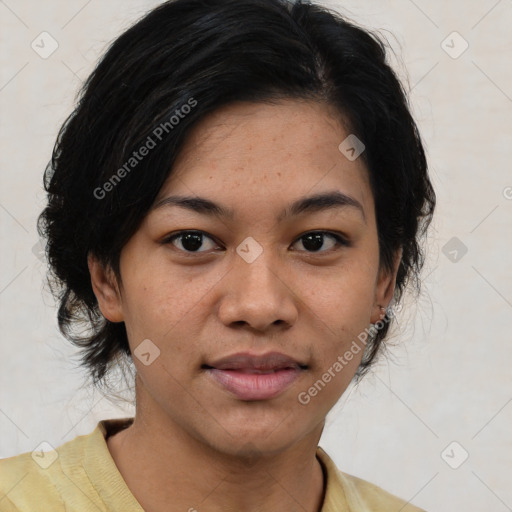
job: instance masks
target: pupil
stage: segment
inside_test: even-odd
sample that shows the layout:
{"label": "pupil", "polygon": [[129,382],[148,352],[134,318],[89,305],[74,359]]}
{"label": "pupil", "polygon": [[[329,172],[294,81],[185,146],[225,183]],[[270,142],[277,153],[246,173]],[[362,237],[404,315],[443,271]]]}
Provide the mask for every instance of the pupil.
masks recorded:
{"label": "pupil", "polygon": [[310,234],[305,236],[305,240],[303,242],[304,247],[309,250],[313,251],[317,251],[322,247],[323,243],[323,235],[318,233],[314,234]]}
{"label": "pupil", "polygon": [[182,245],[186,250],[195,251],[201,247],[202,241],[202,234],[192,233],[188,233],[183,235],[182,236]]}

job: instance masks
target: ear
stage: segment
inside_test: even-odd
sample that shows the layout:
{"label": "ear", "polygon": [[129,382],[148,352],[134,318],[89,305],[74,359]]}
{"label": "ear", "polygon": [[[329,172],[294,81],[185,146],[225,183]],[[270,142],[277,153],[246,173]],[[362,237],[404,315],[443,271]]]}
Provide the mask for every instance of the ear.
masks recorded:
{"label": "ear", "polygon": [[374,323],[378,322],[383,316],[383,311],[380,306],[387,308],[392,299],[394,294],[396,278],[402,255],[402,247],[395,254],[392,271],[382,268],[380,269],[376,287],[375,300],[372,311],[371,322]]}
{"label": "ear", "polygon": [[124,320],[122,306],[121,296],[114,273],[111,268],[105,268],[94,255],[88,254],[88,265],[92,287],[100,309],[104,317],[111,322],[121,322]]}

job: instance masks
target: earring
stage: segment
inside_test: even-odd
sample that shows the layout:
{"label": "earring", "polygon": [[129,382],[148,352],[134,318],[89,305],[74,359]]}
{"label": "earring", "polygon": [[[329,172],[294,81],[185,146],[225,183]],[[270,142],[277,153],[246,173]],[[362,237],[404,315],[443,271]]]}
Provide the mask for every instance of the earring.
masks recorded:
{"label": "earring", "polygon": [[382,320],[386,315],[387,313],[387,309],[383,306],[379,306],[379,307],[381,311],[381,315],[380,316]]}

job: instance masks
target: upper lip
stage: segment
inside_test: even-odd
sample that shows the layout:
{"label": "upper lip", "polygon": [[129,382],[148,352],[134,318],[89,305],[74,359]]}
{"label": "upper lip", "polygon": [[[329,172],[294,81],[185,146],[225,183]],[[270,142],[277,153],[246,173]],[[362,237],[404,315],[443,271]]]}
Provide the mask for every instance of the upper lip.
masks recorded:
{"label": "upper lip", "polygon": [[261,355],[256,355],[248,353],[239,353],[227,356],[208,363],[204,366],[221,370],[228,370],[251,369],[264,371],[284,369],[290,368],[294,369],[303,369],[307,367],[290,356],[277,352],[269,352]]}

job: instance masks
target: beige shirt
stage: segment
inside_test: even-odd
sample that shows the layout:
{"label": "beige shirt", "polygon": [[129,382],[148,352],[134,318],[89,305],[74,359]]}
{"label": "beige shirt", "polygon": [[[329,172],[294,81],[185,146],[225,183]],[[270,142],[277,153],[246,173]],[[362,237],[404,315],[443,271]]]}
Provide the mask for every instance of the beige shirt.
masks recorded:
{"label": "beige shirt", "polygon": [[[142,508],[130,491],[117,468],[107,446],[106,437],[125,425],[133,419],[100,421],[92,433],[78,437],[62,445],[53,452],[31,452],[0,460],[0,512],[82,512],[95,511],[144,512]],[[324,501],[320,512],[424,512],[370,483],[339,471],[324,450],[318,446],[317,455],[327,477]]]}

